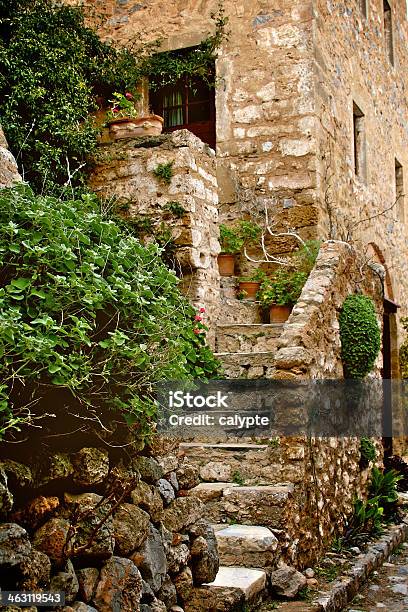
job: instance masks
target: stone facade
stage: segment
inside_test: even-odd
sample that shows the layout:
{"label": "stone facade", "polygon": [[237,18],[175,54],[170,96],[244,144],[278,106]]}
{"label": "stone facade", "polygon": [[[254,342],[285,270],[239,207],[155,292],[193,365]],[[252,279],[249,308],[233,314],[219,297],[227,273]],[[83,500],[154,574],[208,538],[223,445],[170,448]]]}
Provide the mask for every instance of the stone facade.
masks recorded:
{"label": "stone facade", "polygon": [[[388,297],[401,304],[401,313],[406,314],[407,290],[406,196],[393,206],[397,192],[406,192],[408,160],[407,57],[408,25],[405,2],[391,2],[393,66],[386,48],[383,3],[378,0],[367,2],[367,18],[362,14],[360,1],[347,2],[318,0],[277,2],[272,9],[266,0],[239,2],[226,0],[223,4],[229,20],[230,39],[224,42],[217,61],[217,168],[222,220],[232,219],[266,205],[274,216],[276,230],[294,228],[305,238],[312,237],[341,239],[350,238],[369,250],[373,260],[385,264],[388,271],[386,290]],[[83,5],[101,13],[100,30],[102,35],[124,45],[140,40],[149,41],[159,38],[163,39],[163,49],[175,49],[197,44],[214,28],[210,14],[217,9],[217,0],[189,0],[169,3],[159,0],[138,3],[130,0],[84,0]],[[365,117],[359,127],[364,131],[360,152],[365,168],[361,177],[354,172],[353,102]],[[279,240],[272,248],[281,253],[290,251],[295,245],[294,239]],[[395,177],[396,159],[401,168]]]}
{"label": "stone facade", "polygon": [[[185,129],[168,135],[125,140],[101,144],[93,165],[90,183],[95,192],[119,206],[126,216],[135,221],[145,219],[151,226],[151,230],[156,236],[160,232],[169,232],[175,248],[175,268],[182,278],[181,287],[195,306],[206,308],[206,324],[214,324],[219,308],[219,279],[217,256],[220,250],[218,239],[218,196],[214,153],[196,137]],[[168,166],[171,175],[167,182],[154,174],[160,164]],[[208,340],[214,344],[214,326]]]}

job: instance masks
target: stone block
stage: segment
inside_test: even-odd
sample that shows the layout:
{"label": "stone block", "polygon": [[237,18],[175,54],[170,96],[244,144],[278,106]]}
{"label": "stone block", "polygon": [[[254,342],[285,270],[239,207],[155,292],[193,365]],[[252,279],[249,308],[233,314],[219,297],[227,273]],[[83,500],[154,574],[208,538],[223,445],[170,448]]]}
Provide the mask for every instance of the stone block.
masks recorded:
{"label": "stone block", "polygon": [[221,564],[227,566],[242,566],[256,568],[270,567],[274,564],[278,547],[278,541],[274,534],[266,527],[243,525],[232,525],[228,527],[217,531],[216,536],[218,547],[218,551]]}

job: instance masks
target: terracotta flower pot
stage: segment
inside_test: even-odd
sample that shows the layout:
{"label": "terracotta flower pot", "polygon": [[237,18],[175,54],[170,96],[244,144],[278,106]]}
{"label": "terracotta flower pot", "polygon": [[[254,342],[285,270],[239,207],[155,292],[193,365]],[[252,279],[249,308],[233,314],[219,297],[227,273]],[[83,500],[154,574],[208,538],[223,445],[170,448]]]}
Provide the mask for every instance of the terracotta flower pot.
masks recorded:
{"label": "terracotta flower pot", "polygon": [[235,260],[235,256],[231,254],[219,254],[218,257],[218,262],[219,272],[221,276],[234,276]]}
{"label": "terracotta flower pot", "polygon": [[149,116],[134,118],[122,118],[114,119],[109,122],[109,134],[112,140],[117,140],[127,138],[133,138],[143,136],[156,136],[161,134],[164,120],[163,118],[157,115],[149,115]]}
{"label": "terracotta flower pot", "polygon": [[286,322],[289,317],[292,310],[292,305],[282,305],[272,304],[270,307],[270,323],[282,323]]}
{"label": "terracotta flower pot", "polygon": [[244,299],[255,301],[256,299],[257,293],[260,287],[260,283],[253,281],[239,281],[239,292],[244,292]]}

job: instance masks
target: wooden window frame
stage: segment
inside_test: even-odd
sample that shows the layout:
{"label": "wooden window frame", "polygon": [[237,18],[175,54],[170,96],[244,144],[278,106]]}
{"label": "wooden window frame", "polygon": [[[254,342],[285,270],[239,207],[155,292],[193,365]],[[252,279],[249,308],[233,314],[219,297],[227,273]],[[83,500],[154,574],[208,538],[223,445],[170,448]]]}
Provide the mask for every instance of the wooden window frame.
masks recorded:
{"label": "wooden window frame", "polygon": [[[166,107],[166,111],[181,109],[183,116],[183,123],[175,126],[164,126],[163,132],[172,132],[176,130],[187,129],[195,134],[210,146],[215,149],[216,143],[216,131],[215,87],[208,87],[208,99],[200,100],[191,100],[192,85],[188,77],[181,78],[180,89],[182,93],[182,104],[170,107]],[[208,120],[202,121],[190,121],[191,108],[204,103],[209,103],[209,116]],[[159,115],[163,115],[163,98],[167,89],[165,88],[150,93],[150,100],[152,101],[153,111]]]}

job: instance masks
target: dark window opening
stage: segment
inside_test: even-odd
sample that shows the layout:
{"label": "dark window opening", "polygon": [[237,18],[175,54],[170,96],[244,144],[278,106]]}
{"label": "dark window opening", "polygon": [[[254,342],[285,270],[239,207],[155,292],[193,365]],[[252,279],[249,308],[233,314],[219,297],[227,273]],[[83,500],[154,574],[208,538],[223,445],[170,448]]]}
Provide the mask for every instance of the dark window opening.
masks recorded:
{"label": "dark window opening", "polygon": [[405,222],[405,213],[404,182],[404,178],[403,167],[397,159],[395,159],[395,188],[397,211],[398,218],[401,222]]}
{"label": "dark window opening", "polygon": [[360,10],[362,14],[366,19],[368,15],[368,0],[359,0],[360,8]]}
{"label": "dark window opening", "polygon": [[394,64],[393,36],[392,12],[388,0],[383,0],[384,26],[385,48],[387,56],[391,64]]}
{"label": "dark window opening", "polygon": [[203,80],[197,77],[193,78],[187,76],[180,79],[173,84],[161,87],[155,87],[153,91],[149,91],[149,102],[154,113],[163,116],[164,120],[163,132],[169,132],[181,129],[188,129],[215,150],[216,142],[215,88]]}
{"label": "dark window opening", "polygon": [[365,123],[365,118],[363,113],[357,105],[353,102],[353,137],[354,159],[354,168],[355,174],[364,180],[366,180],[366,146]]}

